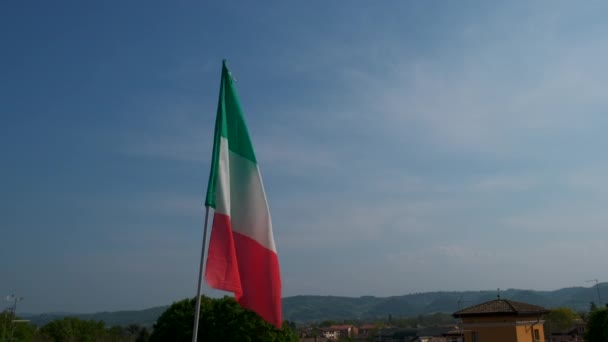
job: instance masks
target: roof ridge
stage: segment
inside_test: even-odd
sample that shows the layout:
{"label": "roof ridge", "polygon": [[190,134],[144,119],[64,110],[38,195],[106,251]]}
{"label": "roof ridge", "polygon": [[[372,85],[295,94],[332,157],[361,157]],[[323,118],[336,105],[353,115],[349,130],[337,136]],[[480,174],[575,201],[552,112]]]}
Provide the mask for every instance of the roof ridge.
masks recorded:
{"label": "roof ridge", "polygon": [[522,302],[513,301],[506,299],[496,299],[488,301],[457,311],[453,314],[454,316],[469,315],[482,315],[494,313],[495,314],[512,314],[519,315],[521,314],[526,315],[538,313],[545,313],[549,311],[541,306]]}

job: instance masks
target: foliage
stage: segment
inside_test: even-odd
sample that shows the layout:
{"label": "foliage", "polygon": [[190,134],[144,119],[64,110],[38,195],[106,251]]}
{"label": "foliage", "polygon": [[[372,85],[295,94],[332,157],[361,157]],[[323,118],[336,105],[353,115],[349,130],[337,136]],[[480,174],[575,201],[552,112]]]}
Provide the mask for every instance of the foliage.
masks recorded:
{"label": "foliage", "polygon": [[136,324],[131,324],[125,327],[121,326],[114,326],[109,329],[109,334],[112,341],[118,341],[141,342],[147,342],[149,339],[150,333],[147,327]]}
{"label": "foliage", "polygon": [[565,307],[561,307],[552,309],[550,313],[545,317],[545,323],[544,328],[546,336],[554,332],[561,332],[566,330],[572,328],[575,322],[579,317],[572,309]]}
{"label": "foliage", "polygon": [[30,323],[26,322],[15,322],[16,320],[20,320],[20,318],[16,316],[11,312],[5,311],[0,314],[0,341],[3,341],[12,339],[18,341],[32,341],[34,337],[36,330],[36,326]]}
{"label": "foliage", "polygon": [[150,337],[150,333],[147,328],[144,327],[143,326],[137,334],[137,338],[136,336],[135,342],[145,342],[149,341]]}
{"label": "foliage", "polygon": [[456,320],[450,315],[445,313],[436,313],[429,315],[418,315],[414,317],[404,317],[396,319],[393,319],[393,325],[402,328],[413,328],[427,326],[433,326],[451,324],[455,324]]}
{"label": "foliage", "polygon": [[283,322],[283,326],[284,328],[286,327],[294,331],[296,331],[297,328],[296,323],[295,321],[291,321],[287,320]]}
{"label": "foliage", "polygon": [[126,327],[114,326],[110,328],[106,328],[104,321],[81,320],[75,317],[66,317],[52,321],[41,328],[36,337],[36,341],[73,342],[105,341],[120,342],[132,342],[139,341],[144,342],[148,341],[149,332],[146,327],[133,324]]}
{"label": "foliage", "polygon": [[603,342],[608,341],[608,308],[601,309],[597,309],[590,313],[588,322],[587,327],[587,332],[585,335],[585,340],[588,342]]}
{"label": "foliage", "polygon": [[[253,312],[243,308],[232,298],[212,299],[202,295],[201,304],[198,341],[207,341],[278,342],[293,342],[298,341],[296,334],[290,327],[289,323],[285,322],[282,329],[276,329]],[[150,341],[165,341],[186,342],[192,340],[192,334],[195,306],[195,299],[184,299],[184,300],[174,303],[161,315],[154,326]]]}
{"label": "foliage", "polygon": [[324,327],[329,327],[333,325],[337,325],[337,322],[332,320],[325,320],[319,323],[319,327],[326,328]]}
{"label": "foliage", "polygon": [[40,332],[42,336],[52,341],[73,341],[92,342],[101,340],[106,338],[107,333],[104,321],[86,321],[71,317],[67,317],[60,320],[53,321],[42,327]]}
{"label": "foliage", "polygon": [[597,310],[598,308],[596,304],[594,303],[596,302],[591,301],[590,304],[589,312],[593,312]]}

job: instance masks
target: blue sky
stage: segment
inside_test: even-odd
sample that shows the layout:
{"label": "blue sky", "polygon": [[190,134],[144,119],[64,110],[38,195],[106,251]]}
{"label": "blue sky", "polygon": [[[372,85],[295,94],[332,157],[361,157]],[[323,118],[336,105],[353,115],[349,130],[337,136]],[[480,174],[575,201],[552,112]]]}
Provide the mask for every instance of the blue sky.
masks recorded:
{"label": "blue sky", "polygon": [[0,150],[1,154],[0,183],[0,295],[14,293],[25,297],[19,309],[27,312],[141,309],[195,295],[202,230],[203,208],[222,58],[226,58],[235,77],[265,182],[282,269],[284,295],[397,295],[423,291],[510,288],[548,289],[588,285],[585,279],[604,279],[608,192],[605,130],[608,126],[606,4],[597,0],[579,4],[566,1],[507,2],[430,1],[217,3],[141,1],[38,1],[0,4]]}

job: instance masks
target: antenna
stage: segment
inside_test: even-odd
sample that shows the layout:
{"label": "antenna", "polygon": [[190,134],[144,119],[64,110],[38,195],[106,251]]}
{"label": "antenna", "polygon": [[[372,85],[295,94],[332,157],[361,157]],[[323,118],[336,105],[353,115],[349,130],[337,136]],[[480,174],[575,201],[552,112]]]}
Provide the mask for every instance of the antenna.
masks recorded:
{"label": "antenna", "polygon": [[13,302],[13,304],[11,310],[14,315],[16,312],[17,307],[17,303],[23,300],[25,298],[21,297],[18,297],[13,294],[12,294],[6,297],[7,302],[8,301]]}

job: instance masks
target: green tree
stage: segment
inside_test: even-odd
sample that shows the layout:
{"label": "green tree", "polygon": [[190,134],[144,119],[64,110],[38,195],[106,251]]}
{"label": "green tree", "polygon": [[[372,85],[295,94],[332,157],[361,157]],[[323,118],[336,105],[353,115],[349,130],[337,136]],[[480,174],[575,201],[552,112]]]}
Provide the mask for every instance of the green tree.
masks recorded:
{"label": "green tree", "polygon": [[127,326],[113,326],[107,330],[107,337],[110,341],[115,342],[144,342],[148,341],[150,334],[147,328],[138,324],[131,324]]}
{"label": "green tree", "polygon": [[588,342],[603,342],[608,341],[608,307],[603,309],[597,309],[589,314],[589,320],[587,324],[587,331],[585,335],[585,340]]}
{"label": "green tree", "polygon": [[65,318],[52,321],[47,324],[40,329],[40,339],[58,342],[70,342],[74,341],[83,342],[87,342],[104,341],[108,339],[111,334],[111,330],[105,328],[105,323],[102,321],[91,321],[83,320],[73,317],[65,317]]}
{"label": "green tree", "polygon": [[590,303],[590,307],[589,312],[593,312],[597,310],[598,308],[596,304],[594,303],[596,302],[591,301]]}
{"label": "green tree", "polygon": [[106,328],[105,323],[101,321],[84,320],[73,317],[67,317],[62,319],[58,319],[50,322],[41,328],[37,333],[33,340],[39,342],[87,342],[91,341],[100,342],[147,342],[149,338],[149,333],[148,329],[142,326],[133,324],[125,327],[121,326],[114,326]]}
{"label": "green tree", "polygon": [[107,330],[108,335],[115,339],[126,339],[130,334],[130,333],[127,328],[126,328],[122,326],[113,326]]}
{"label": "green tree", "polygon": [[326,320],[319,323],[319,327],[329,327],[333,325],[337,325],[337,322],[332,320]]}
{"label": "green tree", "polygon": [[[276,342],[298,342],[295,332],[288,328],[277,329],[266,322],[253,312],[243,308],[232,298],[213,299],[203,296],[201,300],[198,341]],[[154,326],[150,338],[150,342],[163,341],[188,342],[192,340],[192,334],[195,305],[195,299],[185,299],[171,305],[158,319]]]}
{"label": "green tree", "polygon": [[150,338],[150,333],[146,327],[142,327],[139,331],[136,340],[135,338],[135,342],[148,342]]}
{"label": "green tree", "polygon": [[572,309],[565,307],[561,307],[552,309],[550,313],[545,317],[545,322],[544,327],[546,335],[549,335],[554,332],[560,332],[568,329],[574,326],[575,320],[580,318]]}
{"label": "green tree", "polygon": [[297,329],[296,322],[294,321],[285,320],[283,323],[283,329],[287,328],[286,327],[294,331]]}
{"label": "green tree", "polygon": [[5,311],[0,314],[0,341],[7,341],[12,339],[14,341],[32,341],[35,335],[36,331],[36,326],[28,322],[21,321],[21,319],[9,311]]}

